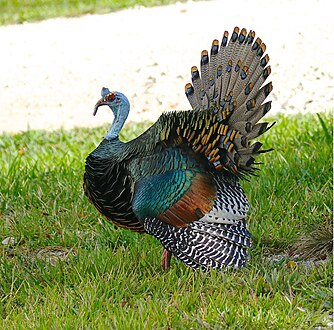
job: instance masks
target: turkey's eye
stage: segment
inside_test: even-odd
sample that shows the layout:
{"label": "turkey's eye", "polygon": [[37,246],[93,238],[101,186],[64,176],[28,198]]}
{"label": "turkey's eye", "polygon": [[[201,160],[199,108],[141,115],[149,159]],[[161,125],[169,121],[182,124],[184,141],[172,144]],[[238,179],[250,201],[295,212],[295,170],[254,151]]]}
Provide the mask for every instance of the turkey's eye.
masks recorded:
{"label": "turkey's eye", "polygon": [[110,93],[109,94],[105,96],[105,101],[108,102],[112,102],[114,101],[116,97],[116,93],[112,92]]}

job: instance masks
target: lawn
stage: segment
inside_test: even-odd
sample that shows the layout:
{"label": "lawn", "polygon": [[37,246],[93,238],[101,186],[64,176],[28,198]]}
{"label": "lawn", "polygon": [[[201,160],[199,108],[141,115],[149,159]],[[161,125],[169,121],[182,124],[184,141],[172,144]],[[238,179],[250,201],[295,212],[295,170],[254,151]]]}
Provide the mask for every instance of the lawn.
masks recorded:
{"label": "lawn", "polygon": [[[246,268],[236,271],[194,272],[173,258],[169,272],[163,273],[160,268],[161,245],[151,237],[118,229],[105,221],[88,202],[83,194],[82,183],[85,157],[101,140],[107,128],[62,130],[52,132],[30,131],[21,134],[0,136],[0,241],[8,239],[0,248],[0,307],[0,329],[255,329],[311,329],[315,326],[326,327],[330,319],[328,315],[332,312],[332,258],[330,254],[332,219],[332,138],[333,124],[331,114],[322,113],[320,117],[311,114],[271,118],[278,123],[261,139],[267,147],[273,146],[276,151],[260,156],[262,164],[258,176],[242,182],[251,204],[249,219],[250,229],[254,236],[254,247],[251,252],[252,259]],[[127,125],[122,133],[121,140],[130,140],[148,127],[149,123]]]}
{"label": "lawn", "polygon": [[164,5],[177,2],[179,0],[114,0],[110,1],[106,0],[97,0],[93,1],[89,0],[64,0],[60,1],[46,0],[0,0],[0,25],[10,24],[14,24],[37,21],[50,18],[63,17],[72,17],[87,14],[106,14],[118,10],[136,6],[151,6]]}

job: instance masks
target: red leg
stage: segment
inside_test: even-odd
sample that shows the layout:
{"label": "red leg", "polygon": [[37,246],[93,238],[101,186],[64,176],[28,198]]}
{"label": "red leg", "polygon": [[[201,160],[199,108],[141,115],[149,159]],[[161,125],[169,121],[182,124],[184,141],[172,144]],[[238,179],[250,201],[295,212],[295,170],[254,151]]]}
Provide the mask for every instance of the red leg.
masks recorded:
{"label": "red leg", "polygon": [[168,270],[170,266],[170,262],[172,255],[173,254],[165,249],[163,252],[161,262],[162,269],[163,271],[167,271]]}

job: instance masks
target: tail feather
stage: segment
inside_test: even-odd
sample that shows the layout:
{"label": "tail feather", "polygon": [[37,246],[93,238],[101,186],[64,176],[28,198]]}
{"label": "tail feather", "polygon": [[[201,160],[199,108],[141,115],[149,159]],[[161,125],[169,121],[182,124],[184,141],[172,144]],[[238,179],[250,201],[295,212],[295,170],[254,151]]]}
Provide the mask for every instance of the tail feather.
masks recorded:
{"label": "tail feather", "polygon": [[257,123],[258,121],[270,111],[271,107],[271,101],[268,101],[260,106],[257,111],[253,113],[251,111],[248,115],[247,113],[247,120],[251,122],[253,124]]}
{"label": "tail feather", "polygon": [[223,71],[223,75],[221,77],[221,89],[219,92],[221,97],[226,94],[226,87],[227,87],[230,75],[231,67],[229,62],[231,57],[230,56],[232,52],[232,43],[231,38],[229,41],[227,45],[226,45],[228,38],[229,35],[227,31],[226,32],[225,30],[221,48],[220,49],[220,55],[221,63]]}
{"label": "tail feather", "polygon": [[194,65],[191,69],[191,73],[193,86],[194,91],[197,102],[195,108],[199,108],[198,109],[202,108],[204,104],[203,103],[204,96],[205,96],[203,84],[197,67],[195,66]]}
{"label": "tail feather", "polygon": [[216,75],[217,71],[219,56],[219,42],[216,38],[215,40],[213,40],[210,53],[209,72],[209,79],[214,79]]}
{"label": "tail feather", "polygon": [[203,50],[201,54],[201,63],[200,61],[201,67],[201,78],[203,85],[203,87],[205,91],[209,91],[209,78],[210,80],[209,73],[209,58],[208,51],[204,50]]}
{"label": "tail feather", "polygon": [[187,83],[185,87],[185,92],[189,102],[192,108],[195,109],[198,105],[198,101],[197,96],[194,89],[193,85],[192,85],[189,83]]}
{"label": "tail feather", "polygon": [[[230,38],[227,31],[225,31],[220,47],[217,38],[213,42],[211,47],[210,56],[206,50],[201,52],[201,74],[196,67],[192,67],[192,84],[186,84],[186,94],[193,110],[199,111],[210,110],[217,114],[219,123],[216,129],[212,132],[207,129],[207,134],[203,131],[203,138],[198,145],[199,140],[194,139],[194,150],[201,152],[206,149],[209,155],[212,151],[216,157],[209,156],[216,168],[222,167],[234,173],[246,173],[251,174],[255,169],[251,166],[255,164],[253,156],[259,151],[250,147],[249,140],[256,138],[273,126],[266,123],[258,123],[267,113],[271,107],[271,102],[264,102],[273,89],[272,82],[264,84],[271,72],[269,61],[269,56],[265,54],[266,46],[260,38],[255,38],[255,32],[251,30],[247,33],[246,29],[235,27]],[[218,153],[213,149],[215,144],[220,149]],[[221,136],[216,139],[217,133]],[[239,148],[243,151],[239,154]],[[206,140],[205,136],[211,137]],[[248,151],[243,150],[248,147]]]}
{"label": "tail feather", "polygon": [[255,125],[254,126],[250,133],[247,133],[246,137],[250,140],[255,138],[261,135],[270,129],[275,123],[275,122],[270,125],[266,122],[262,123],[258,123]]}

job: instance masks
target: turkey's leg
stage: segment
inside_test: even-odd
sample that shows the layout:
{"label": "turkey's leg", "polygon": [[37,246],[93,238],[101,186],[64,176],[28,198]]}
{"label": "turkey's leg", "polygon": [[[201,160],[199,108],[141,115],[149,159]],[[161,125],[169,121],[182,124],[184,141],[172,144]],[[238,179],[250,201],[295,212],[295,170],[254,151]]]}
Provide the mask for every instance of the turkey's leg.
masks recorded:
{"label": "turkey's leg", "polygon": [[170,266],[170,262],[172,255],[173,254],[165,249],[163,252],[161,260],[161,266],[163,271],[167,271],[168,270]]}

